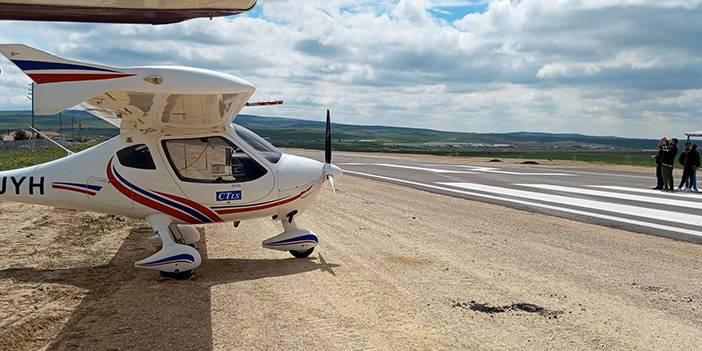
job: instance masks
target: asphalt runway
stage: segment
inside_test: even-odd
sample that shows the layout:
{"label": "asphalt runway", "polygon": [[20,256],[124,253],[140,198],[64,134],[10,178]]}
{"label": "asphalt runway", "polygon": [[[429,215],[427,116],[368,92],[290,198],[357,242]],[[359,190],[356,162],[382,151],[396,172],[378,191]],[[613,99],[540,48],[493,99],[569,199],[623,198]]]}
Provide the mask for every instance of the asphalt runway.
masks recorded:
{"label": "asphalt runway", "polygon": [[[409,156],[388,156],[335,152],[333,162],[344,170],[345,174],[398,184],[431,192],[478,201],[487,202],[540,213],[637,232],[702,244],[702,194],[692,193],[665,193],[651,189],[655,182],[653,174],[592,168],[557,168],[550,166],[459,161],[462,163],[449,163],[437,161],[427,161]],[[296,154],[321,160],[323,155],[318,151],[294,150]],[[470,208],[466,207],[466,216],[470,216]]]}

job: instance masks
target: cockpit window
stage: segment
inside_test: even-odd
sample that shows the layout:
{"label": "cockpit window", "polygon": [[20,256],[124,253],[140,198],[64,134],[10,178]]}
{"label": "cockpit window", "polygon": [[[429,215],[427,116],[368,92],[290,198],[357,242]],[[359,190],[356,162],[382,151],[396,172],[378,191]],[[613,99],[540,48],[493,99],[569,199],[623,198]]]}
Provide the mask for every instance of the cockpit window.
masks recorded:
{"label": "cockpit window", "polygon": [[268,171],[238,147],[222,137],[203,137],[203,138],[168,140],[162,141],[169,162],[176,172],[177,176],[183,181],[203,183],[238,183],[252,181],[265,175]]}
{"label": "cockpit window", "polygon": [[136,145],[125,148],[117,152],[117,156],[119,161],[122,166],[132,168],[148,170],[155,170],[156,168],[153,159],[147,146],[143,144]]}
{"label": "cockpit window", "polygon": [[239,125],[234,124],[234,128],[237,135],[239,137],[246,143],[254,149],[262,154],[266,159],[272,163],[277,163],[282,156],[282,152],[274,146],[264,139],[246,128]]}

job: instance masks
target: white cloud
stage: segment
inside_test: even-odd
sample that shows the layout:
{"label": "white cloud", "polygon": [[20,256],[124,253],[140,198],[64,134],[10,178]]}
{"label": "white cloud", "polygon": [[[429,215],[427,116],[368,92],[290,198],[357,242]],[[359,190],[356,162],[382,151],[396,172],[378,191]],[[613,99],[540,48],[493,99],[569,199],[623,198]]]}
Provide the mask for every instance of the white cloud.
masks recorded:
{"label": "white cloud", "polygon": [[[315,0],[307,1],[261,1],[262,15],[256,18],[242,16],[231,19],[199,20],[164,26],[66,24],[22,22],[0,22],[0,42],[22,42],[69,57],[114,65],[177,64],[214,68],[240,76],[258,85],[256,99],[285,98],[287,106],[244,111],[250,113],[321,119],[324,108],[332,107],[337,122],[387,124],[482,132],[495,131],[535,130],[651,137],[699,128],[702,105],[698,100],[702,86],[702,0],[677,1],[611,0],[533,0],[488,2],[485,12],[471,13],[451,23],[433,16],[433,10],[450,11],[462,7],[480,5],[486,1],[412,0],[388,1]],[[0,108],[27,108],[24,77],[4,59],[0,79]]]}

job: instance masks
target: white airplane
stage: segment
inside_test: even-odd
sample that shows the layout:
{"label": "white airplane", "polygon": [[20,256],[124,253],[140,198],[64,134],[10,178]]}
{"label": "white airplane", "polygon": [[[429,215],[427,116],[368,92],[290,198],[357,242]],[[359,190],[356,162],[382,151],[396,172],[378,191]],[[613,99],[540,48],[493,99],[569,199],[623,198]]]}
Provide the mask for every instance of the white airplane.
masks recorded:
{"label": "white airplane", "polygon": [[296,217],[313,204],[327,180],[333,191],[333,177],[341,175],[341,169],[331,164],[331,126],[327,109],[325,156],[326,163],[283,153],[258,135],[232,122],[256,90],[251,83],[231,75],[203,69],[184,67],[141,67],[119,68],[67,60],[24,45],[0,44],[0,53],[9,59],[34,81],[35,114],[50,115],[78,105],[120,129],[120,135],[94,147],[45,164],[0,173],[0,200],[114,214],[147,221],[163,244],[159,252],[135,263],[136,267],[157,270],[170,277],[187,278],[201,263],[201,256],[193,246],[200,238],[199,231],[192,225],[232,221],[235,228],[243,220],[268,217],[282,222],[283,232],[263,242],[263,248],[287,251],[297,258],[308,257],[320,241],[315,233],[296,224]]}
{"label": "white airplane", "polygon": [[29,20],[52,21],[89,22],[123,23],[162,24],[173,23],[200,17],[213,17],[234,15],[251,10],[256,5],[256,0],[112,0],[108,1],[102,0],[0,0],[0,20]]}

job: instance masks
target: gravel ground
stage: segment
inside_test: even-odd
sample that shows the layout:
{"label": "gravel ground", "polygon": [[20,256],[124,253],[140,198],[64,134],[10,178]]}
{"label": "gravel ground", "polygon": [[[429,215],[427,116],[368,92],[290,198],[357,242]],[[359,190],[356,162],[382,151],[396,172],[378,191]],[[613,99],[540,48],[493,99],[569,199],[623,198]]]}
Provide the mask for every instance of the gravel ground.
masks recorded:
{"label": "gravel ground", "polygon": [[203,227],[204,240],[198,245],[206,260],[192,281],[158,281],[156,272],[133,269],[133,262],[149,255],[148,232],[141,222],[106,216],[0,202],[0,346],[0,350],[67,349],[106,350],[310,349],[314,350],[397,349],[565,350],[570,349],[639,350],[698,350],[702,342],[702,246],[417,191],[399,186],[347,176],[337,181],[337,195],[325,193],[318,205],[301,216],[300,223],[317,232],[323,242],[310,259],[293,259],[286,253],[261,249],[260,241],[280,232],[280,224],[265,220],[242,223],[236,230],[230,223]]}

